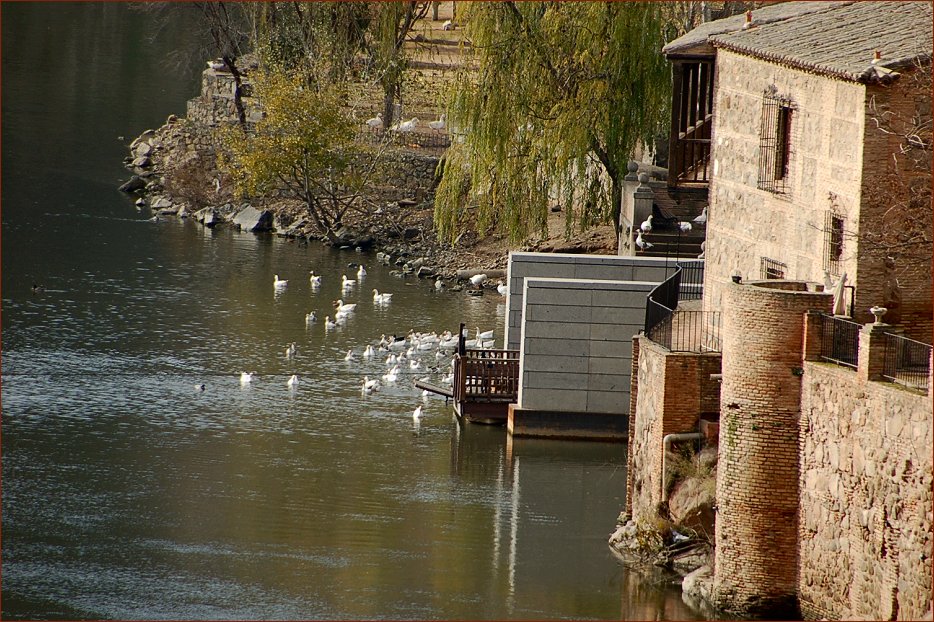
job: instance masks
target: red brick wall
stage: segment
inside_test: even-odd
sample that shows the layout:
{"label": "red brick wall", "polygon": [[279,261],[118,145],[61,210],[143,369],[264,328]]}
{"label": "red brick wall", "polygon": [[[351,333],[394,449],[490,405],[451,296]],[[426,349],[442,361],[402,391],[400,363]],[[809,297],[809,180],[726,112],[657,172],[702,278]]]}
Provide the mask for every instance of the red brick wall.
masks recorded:
{"label": "red brick wall", "polygon": [[[830,309],[832,294],[806,291],[806,285],[759,281],[742,284],[729,284],[724,290],[723,325],[723,367],[717,495],[719,510],[716,527],[716,557],[714,573],[714,598],[722,609],[751,615],[796,609],[797,571],[798,479],[798,424],[800,410],[804,314],[809,309]],[[800,287],[804,292],[775,288]]]}
{"label": "red brick wall", "polygon": [[[901,133],[907,132],[919,112],[931,119],[931,82],[918,81],[911,70],[906,70],[893,84],[867,86],[861,198],[859,217],[859,253],[854,318],[861,323],[872,322],[869,307],[880,305],[889,309],[884,321],[903,327],[909,337],[932,344],[932,275],[931,246],[918,243],[902,245],[901,233],[911,230],[922,232],[930,239],[933,210],[929,193],[926,200],[909,201],[911,183],[931,190],[931,162],[929,153],[918,162],[914,158],[920,153],[900,153],[905,141]],[[884,115],[892,121],[894,133],[881,132],[874,119]]]}

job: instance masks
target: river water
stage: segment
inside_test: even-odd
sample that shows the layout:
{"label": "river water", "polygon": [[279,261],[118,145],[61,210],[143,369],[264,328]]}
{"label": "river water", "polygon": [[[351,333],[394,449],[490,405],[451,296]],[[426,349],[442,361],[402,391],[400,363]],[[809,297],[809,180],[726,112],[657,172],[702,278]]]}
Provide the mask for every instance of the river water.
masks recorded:
{"label": "river water", "polygon": [[[178,11],[151,37],[151,17],[116,3],[2,3],[2,618],[7,619],[527,619],[698,619],[680,600],[680,588],[626,571],[605,545],[625,496],[625,445],[508,439],[502,427],[459,424],[442,398],[423,399],[410,381],[446,363],[425,352],[419,369],[402,368],[398,382],[368,396],[360,392],[361,379],[385,374],[384,356],[367,362],[360,357],[365,345],[384,334],[476,327],[493,329],[502,344],[503,299],[435,291],[429,282],[395,277],[368,255],[226,230],[210,231],[190,222],[152,222],[115,188],[128,176],[121,163],[128,142],[145,128],[158,126],[197,92],[203,57],[178,68],[165,65],[167,54],[199,36],[196,20]],[[370,273],[345,299],[359,306],[345,326],[326,332],[322,320],[307,326],[304,315],[313,309],[323,319],[353,263],[366,263]],[[372,288],[395,293],[387,306],[372,305]],[[279,296],[273,293],[274,274],[291,282]],[[325,279],[314,291],[306,275],[313,269]],[[249,387],[238,382],[243,370],[257,372]],[[421,403],[425,412],[417,427],[411,413]],[[291,341],[298,346],[293,359],[283,353]],[[293,390],[285,382],[292,373],[301,379]]]}

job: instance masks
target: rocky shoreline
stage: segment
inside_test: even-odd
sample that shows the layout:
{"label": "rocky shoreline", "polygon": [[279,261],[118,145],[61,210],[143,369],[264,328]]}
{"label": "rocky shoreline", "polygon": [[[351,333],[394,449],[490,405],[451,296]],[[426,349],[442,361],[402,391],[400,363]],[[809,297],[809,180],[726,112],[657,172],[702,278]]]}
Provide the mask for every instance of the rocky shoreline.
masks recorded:
{"label": "rocky shoreline", "polygon": [[231,226],[243,231],[272,234],[304,241],[316,241],[337,247],[377,251],[378,261],[422,278],[440,278],[453,281],[452,287],[464,287],[467,277],[484,272],[490,277],[484,287],[496,289],[497,279],[504,278],[509,249],[504,240],[495,237],[483,239],[471,230],[462,234],[454,245],[443,245],[434,233],[431,202],[424,198],[420,204],[413,200],[389,201],[368,217],[348,218],[337,233],[338,241],[334,243],[316,229],[300,201],[287,197],[261,197],[239,201],[215,164],[216,151],[211,130],[171,114],[161,127],[145,131],[131,143],[124,165],[133,174],[119,189],[135,197],[135,205],[139,210],[150,209],[153,221],[168,218],[191,219],[208,228]]}

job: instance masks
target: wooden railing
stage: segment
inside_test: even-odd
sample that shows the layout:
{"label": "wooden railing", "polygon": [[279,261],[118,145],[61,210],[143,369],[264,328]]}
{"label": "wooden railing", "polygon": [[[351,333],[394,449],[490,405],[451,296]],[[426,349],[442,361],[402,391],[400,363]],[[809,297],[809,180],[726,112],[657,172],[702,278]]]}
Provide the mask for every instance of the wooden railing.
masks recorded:
{"label": "wooden railing", "polygon": [[511,403],[517,401],[519,382],[519,350],[467,349],[464,353],[455,355],[453,388],[455,402],[479,402],[483,401]]}

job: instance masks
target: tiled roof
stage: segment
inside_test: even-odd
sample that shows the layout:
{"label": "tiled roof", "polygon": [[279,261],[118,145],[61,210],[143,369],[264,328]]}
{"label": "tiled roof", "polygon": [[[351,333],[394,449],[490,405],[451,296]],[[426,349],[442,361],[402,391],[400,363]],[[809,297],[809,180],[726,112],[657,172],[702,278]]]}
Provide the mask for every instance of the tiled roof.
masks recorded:
{"label": "tiled roof", "polygon": [[[718,48],[723,48],[793,67],[846,80],[864,82],[886,78],[890,71],[919,60],[929,61],[932,54],[932,2],[916,2],[860,1],[852,3],[838,3],[824,11],[799,15],[770,23],[759,22],[758,10],[753,12],[754,28],[710,36],[708,41]],[[881,51],[881,60],[872,63],[875,50]]]}
{"label": "tiled roof", "polygon": [[[714,35],[738,31],[742,29],[746,19],[744,13],[729,17],[701,24],[682,36],[664,46],[662,52],[667,55],[685,51],[707,42],[708,38]],[[764,24],[787,20],[791,18],[816,12],[825,12],[841,6],[852,4],[852,1],[844,2],[809,1],[795,1],[769,5],[753,11],[754,21],[758,24]]]}

